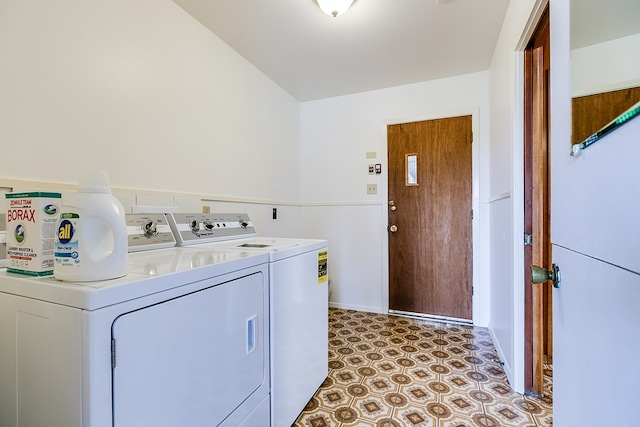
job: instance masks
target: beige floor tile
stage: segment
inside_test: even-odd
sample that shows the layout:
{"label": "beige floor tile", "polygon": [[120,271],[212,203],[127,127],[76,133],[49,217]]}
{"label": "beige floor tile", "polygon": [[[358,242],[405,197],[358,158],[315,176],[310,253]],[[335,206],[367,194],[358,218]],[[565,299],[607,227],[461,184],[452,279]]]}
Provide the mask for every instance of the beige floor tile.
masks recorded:
{"label": "beige floor tile", "polygon": [[545,366],[545,395],[541,398],[519,395],[510,388],[506,376],[487,330],[463,325],[439,323],[402,317],[338,309],[329,309],[329,375],[296,422],[294,426],[317,427],[406,427],[552,427],[552,366]]}

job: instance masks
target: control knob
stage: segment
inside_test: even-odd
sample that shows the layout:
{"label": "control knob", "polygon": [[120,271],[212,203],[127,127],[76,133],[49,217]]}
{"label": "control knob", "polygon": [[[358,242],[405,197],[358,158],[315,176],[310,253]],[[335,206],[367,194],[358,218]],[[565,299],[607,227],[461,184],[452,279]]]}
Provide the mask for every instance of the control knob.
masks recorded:
{"label": "control knob", "polygon": [[158,234],[156,221],[150,220],[149,220],[142,225],[142,229],[145,237],[150,237],[154,236]]}

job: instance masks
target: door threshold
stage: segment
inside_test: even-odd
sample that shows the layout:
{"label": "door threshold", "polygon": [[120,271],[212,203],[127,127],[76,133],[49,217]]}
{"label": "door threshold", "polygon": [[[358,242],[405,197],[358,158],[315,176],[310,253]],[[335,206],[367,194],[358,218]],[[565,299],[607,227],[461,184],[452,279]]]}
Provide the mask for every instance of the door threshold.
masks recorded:
{"label": "door threshold", "polygon": [[444,316],[433,315],[420,313],[409,312],[389,309],[388,312],[389,314],[423,320],[428,320],[440,323],[450,323],[466,325],[473,325],[472,320],[468,319],[463,319]]}

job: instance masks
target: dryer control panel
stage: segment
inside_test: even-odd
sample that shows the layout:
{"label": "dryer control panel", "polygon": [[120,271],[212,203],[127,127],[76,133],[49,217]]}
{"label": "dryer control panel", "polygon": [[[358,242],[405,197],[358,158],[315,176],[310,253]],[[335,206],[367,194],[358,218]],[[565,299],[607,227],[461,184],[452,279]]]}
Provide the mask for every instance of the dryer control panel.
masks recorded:
{"label": "dryer control panel", "polygon": [[252,222],[246,213],[169,213],[168,216],[169,222],[176,238],[178,246],[236,239],[255,237],[256,233]]}
{"label": "dryer control panel", "polygon": [[147,214],[139,213],[134,214],[125,214],[128,238],[128,251],[132,252],[176,246],[176,241],[166,216],[166,214],[160,213],[151,213]]}

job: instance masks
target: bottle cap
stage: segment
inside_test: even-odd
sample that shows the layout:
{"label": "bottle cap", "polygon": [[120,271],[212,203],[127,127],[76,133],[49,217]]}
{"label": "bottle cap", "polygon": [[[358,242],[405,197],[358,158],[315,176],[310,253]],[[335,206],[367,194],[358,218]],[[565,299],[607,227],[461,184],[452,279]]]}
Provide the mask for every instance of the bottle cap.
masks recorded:
{"label": "bottle cap", "polygon": [[109,185],[109,180],[108,175],[105,171],[99,170],[90,170],[84,172],[81,177],[79,184],[78,192],[85,193],[111,193]]}

